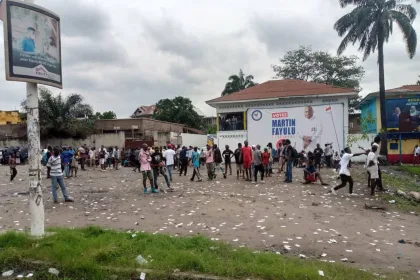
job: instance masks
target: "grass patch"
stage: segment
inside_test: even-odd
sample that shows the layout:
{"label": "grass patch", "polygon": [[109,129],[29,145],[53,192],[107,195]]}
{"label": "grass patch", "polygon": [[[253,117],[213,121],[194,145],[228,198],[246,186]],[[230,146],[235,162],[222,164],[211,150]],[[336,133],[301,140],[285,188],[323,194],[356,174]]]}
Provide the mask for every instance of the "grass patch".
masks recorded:
{"label": "grass patch", "polygon": [[420,213],[420,203],[415,202],[399,196],[385,193],[378,193],[379,197],[385,201],[389,202],[387,201],[395,200],[396,203],[392,205],[402,211],[407,212],[411,212]]}
{"label": "grass patch", "polygon": [[[165,235],[154,235],[146,233],[138,233],[134,239],[130,234],[93,227],[79,229],[73,229],[53,228],[56,234],[40,239],[33,239],[25,233],[10,232],[0,236],[0,266],[3,270],[12,269],[16,271],[27,271],[36,268],[35,279],[58,279],[47,272],[48,268],[52,266],[60,270],[60,279],[110,279],[110,275],[118,275],[120,279],[131,279],[132,269],[141,267],[136,261],[136,257],[140,254],[149,261],[143,268],[159,271],[159,275],[148,275],[147,279],[175,279],[169,276],[174,270],[178,269],[182,272],[191,272],[242,279],[250,278],[257,279],[286,279],[293,280],[326,279],[318,274],[318,270],[323,270],[328,279],[343,280],[348,279],[369,280],[378,279],[370,273],[339,264],[326,263],[315,260],[302,260],[295,258],[286,257],[267,252],[256,253],[246,248],[237,248],[224,243],[214,242],[202,236],[188,237],[172,237]],[[121,268],[130,268],[122,272],[108,271],[104,267]],[[45,265],[33,265],[28,260],[44,261]],[[400,279],[399,276],[388,275],[387,279]]]}
{"label": "grass patch", "polygon": [[399,167],[400,170],[403,171],[412,175],[415,175],[420,176],[420,166],[408,166],[404,165]]}
{"label": "grass patch", "polygon": [[391,174],[382,172],[383,182],[386,186],[387,187],[393,188],[397,190],[399,189],[405,191],[420,191],[420,186],[416,185],[416,178],[411,175],[402,173],[396,175],[394,171],[392,175]]}

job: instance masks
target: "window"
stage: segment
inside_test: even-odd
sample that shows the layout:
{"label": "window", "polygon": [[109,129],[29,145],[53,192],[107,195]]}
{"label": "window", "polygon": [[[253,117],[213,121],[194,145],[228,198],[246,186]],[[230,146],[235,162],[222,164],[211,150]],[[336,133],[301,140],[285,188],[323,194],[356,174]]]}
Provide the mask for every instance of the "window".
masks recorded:
{"label": "window", "polygon": [[243,116],[243,112],[237,112],[239,113],[234,113],[220,114],[219,117],[219,127],[220,131],[229,131],[242,130],[244,129]]}
{"label": "window", "polygon": [[350,128],[353,128],[354,127],[353,122],[350,122],[349,125]]}

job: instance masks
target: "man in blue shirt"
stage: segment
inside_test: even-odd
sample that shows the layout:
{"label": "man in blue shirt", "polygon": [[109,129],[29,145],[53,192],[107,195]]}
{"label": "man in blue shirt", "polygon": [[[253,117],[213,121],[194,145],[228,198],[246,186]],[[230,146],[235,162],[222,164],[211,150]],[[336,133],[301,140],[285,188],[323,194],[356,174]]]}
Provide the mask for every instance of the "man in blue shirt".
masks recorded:
{"label": "man in blue shirt", "polygon": [[180,171],[180,175],[181,177],[183,172],[184,172],[184,176],[186,176],[188,164],[189,158],[187,156],[187,148],[184,146],[180,152],[180,164],[181,166]]}
{"label": "man in blue shirt", "polygon": [[35,52],[35,40],[34,42],[35,36],[35,29],[31,27],[28,27],[27,30],[27,35],[22,41],[22,48],[24,52],[31,52],[31,53]]}
{"label": "man in blue shirt", "polygon": [[193,174],[191,180],[193,182],[196,175],[198,179],[198,182],[201,182],[202,180],[199,172],[200,162],[200,152],[198,152],[198,148],[196,147],[195,146],[192,155],[192,162],[194,167]]}

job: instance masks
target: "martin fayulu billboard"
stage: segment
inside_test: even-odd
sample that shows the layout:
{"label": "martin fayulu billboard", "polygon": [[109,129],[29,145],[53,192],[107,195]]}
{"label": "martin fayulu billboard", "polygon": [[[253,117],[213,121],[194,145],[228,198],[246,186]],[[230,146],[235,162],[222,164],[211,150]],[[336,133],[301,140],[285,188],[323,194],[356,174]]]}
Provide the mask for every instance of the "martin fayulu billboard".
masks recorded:
{"label": "martin fayulu billboard", "polygon": [[334,150],[342,150],[344,145],[344,108],[343,104],[333,104],[329,105],[324,105],[297,107],[266,109],[249,109],[247,113],[248,131],[248,140],[251,145],[255,145],[259,144],[264,147],[270,142],[278,148],[278,143],[284,139],[289,139],[297,150],[313,151],[318,143],[323,147],[327,143],[332,143]]}

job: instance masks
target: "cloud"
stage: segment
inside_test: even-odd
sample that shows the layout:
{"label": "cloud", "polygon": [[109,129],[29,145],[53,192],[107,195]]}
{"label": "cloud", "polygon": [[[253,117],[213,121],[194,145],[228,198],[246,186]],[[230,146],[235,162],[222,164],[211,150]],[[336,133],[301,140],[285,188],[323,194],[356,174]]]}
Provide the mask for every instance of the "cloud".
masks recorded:
{"label": "cloud", "polygon": [[[262,83],[274,75],[270,66],[287,52],[301,45],[312,45],[313,49],[335,52],[340,40],[333,28],[334,22],[352,8],[341,9],[336,0],[307,0],[281,1],[267,0],[256,9],[254,1],[246,0],[240,5],[230,1],[216,2],[208,0],[192,1],[187,5],[180,5],[170,0],[162,0],[157,3],[150,3],[146,6],[140,1],[121,0],[117,3],[110,0],[76,0],[70,1],[36,0],[37,4],[47,8],[60,15],[62,31],[62,47],[64,95],[75,92],[81,94],[98,111],[115,111],[118,117],[129,117],[136,107],[155,103],[162,98],[172,98],[179,95],[190,98],[196,106],[209,115],[214,115],[214,109],[206,105],[205,101],[219,96],[229,76],[238,73],[240,68],[247,74],[254,75],[256,82]],[[408,60],[400,32],[396,29],[385,49],[386,86],[390,88],[417,81],[418,69],[418,57]],[[17,109],[26,92],[24,83],[4,82],[4,61],[0,56],[0,110]],[[375,52],[363,65],[367,71],[361,85],[364,93],[378,90],[378,71]],[[344,55],[361,55],[355,47],[350,46]],[[3,53],[3,46],[0,38],[0,53]],[[420,28],[418,20],[415,24],[418,32]],[[57,93],[61,91],[53,89]]]}

